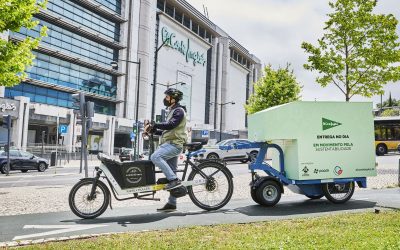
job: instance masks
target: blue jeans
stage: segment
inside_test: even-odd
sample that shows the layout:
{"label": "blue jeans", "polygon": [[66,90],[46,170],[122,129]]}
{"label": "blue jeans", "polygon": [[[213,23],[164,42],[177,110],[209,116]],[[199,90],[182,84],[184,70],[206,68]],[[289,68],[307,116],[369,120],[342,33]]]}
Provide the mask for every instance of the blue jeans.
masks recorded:
{"label": "blue jeans", "polygon": [[[177,175],[174,172],[177,168],[178,157],[182,150],[182,148],[170,143],[165,143],[161,145],[160,145],[151,156],[151,160],[165,175],[168,180],[172,180],[177,179]],[[168,202],[169,203],[173,205],[176,205],[176,198],[170,195]]]}

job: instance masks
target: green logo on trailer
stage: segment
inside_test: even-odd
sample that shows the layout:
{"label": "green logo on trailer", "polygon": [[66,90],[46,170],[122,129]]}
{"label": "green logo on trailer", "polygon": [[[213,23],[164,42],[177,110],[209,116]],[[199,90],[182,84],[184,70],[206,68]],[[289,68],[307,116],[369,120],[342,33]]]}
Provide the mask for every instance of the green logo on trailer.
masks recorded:
{"label": "green logo on trailer", "polygon": [[322,118],[322,129],[325,130],[330,129],[334,127],[336,127],[343,124],[340,123],[335,121],[334,121],[324,118]]}

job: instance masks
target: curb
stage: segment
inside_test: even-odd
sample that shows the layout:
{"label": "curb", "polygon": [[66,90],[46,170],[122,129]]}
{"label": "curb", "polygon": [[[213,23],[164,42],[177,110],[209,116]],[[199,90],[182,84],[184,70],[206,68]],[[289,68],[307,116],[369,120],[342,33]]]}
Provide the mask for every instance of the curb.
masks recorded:
{"label": "curb", "polygon": [[[132,231],[116,232],[112,232],[93,234],[87,234],[67,236],[60,237],[56,237],[44,239],[44,238],[32,240],[11,241],[7,242],[0,242],[0,248],[13,247],[18,247],[23,246],[40,244],[52,242],[60,242],[64,241],[81,239],[85,239],[104,236],[132,233],[154,232],[159,231],[172,230],[174,229],[156,229],[152,230],[144,229],[146,230]],[[354,213],[363,212],[368,212],[368,211],[376,213],[377,208],[381,208],[382,210],[387,211],[393,210],[396,211],[400,210],[399,208],[395,208],[382,206],[379,205],[372,208],[366,209],[359,209],[361,210]],[[245,224],[258,223],[256,222],[243,223]],[[209,225],[201,225],[204,226],[211,226]],[[262,220],[258,222],[263,222]],[[241,222],[237,224],[242,224]]]}

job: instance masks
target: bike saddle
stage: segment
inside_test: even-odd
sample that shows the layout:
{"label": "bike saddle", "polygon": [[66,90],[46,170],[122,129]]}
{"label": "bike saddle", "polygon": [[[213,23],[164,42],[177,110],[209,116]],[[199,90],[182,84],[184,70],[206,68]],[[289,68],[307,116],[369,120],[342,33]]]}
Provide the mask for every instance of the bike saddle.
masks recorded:
{"label": "bike saddle", "polygon": [[196,151],[201,149],[202,147],[202,143],[200,142],[194,142],[190,143],[186,143],[182,145],[185,147],[186,147],[186,149],[190,152]]}

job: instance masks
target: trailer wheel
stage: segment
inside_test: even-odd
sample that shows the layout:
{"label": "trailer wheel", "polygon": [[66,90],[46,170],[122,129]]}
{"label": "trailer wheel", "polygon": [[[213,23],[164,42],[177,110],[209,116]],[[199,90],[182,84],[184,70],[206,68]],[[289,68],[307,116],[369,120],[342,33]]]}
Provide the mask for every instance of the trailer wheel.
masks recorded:
{"label": "trailer wheel", "polygon": [[338,204],[344,203],[349,200],[352,196],[354,192],[355,188],[354,182],[349,182],[347,183],[327,183],[322,186],[322,190],[326,198],[333,203]]}
{"label": "trailer wheel", "polygon": [[260,205],[267,206],[273,206],[278,203],[281,197],[282,190],[281,189],[280,184],[275,181],[271,180],[266,180],[259,185],[256,190],[256,194],[257,200],[258,200]]}
{"label": "trailer wheel", "polygon": [[250,190],[251,196],[251,197],[253,200],[255,202],[260,205],[262,205],[258,199],[256,193],[256,188],[255,190],[252,186]]}

